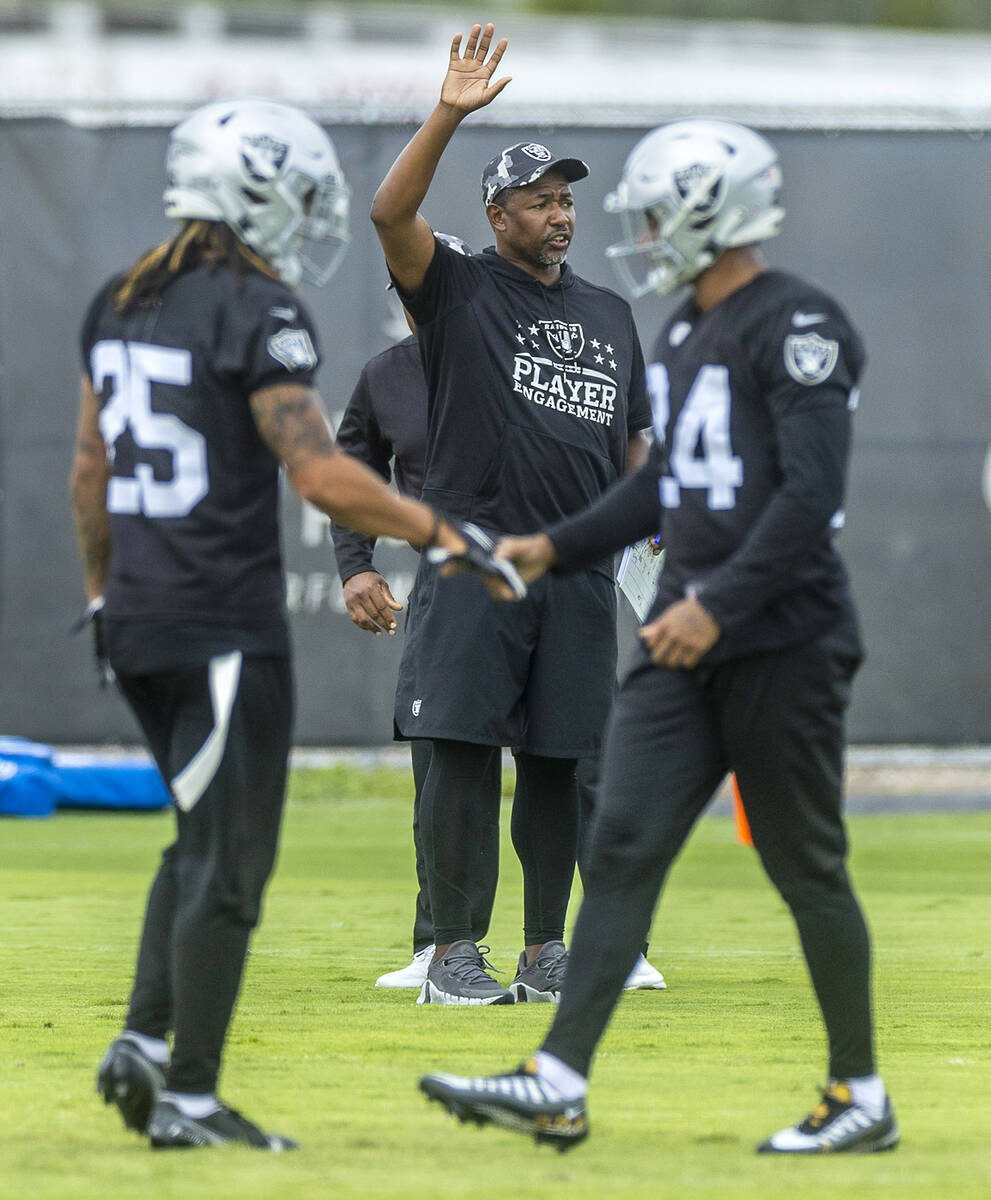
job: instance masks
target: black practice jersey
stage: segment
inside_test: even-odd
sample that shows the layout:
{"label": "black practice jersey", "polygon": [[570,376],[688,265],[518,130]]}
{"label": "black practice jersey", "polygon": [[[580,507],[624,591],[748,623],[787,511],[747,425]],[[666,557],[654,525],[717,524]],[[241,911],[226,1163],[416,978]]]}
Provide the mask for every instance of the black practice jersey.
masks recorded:
{"label": "black practice jersey", "polygon": [[613,292],[582,280],[564,263],[559,281],[547,287],[490,249],[467,258],[439,242],[419,292],[402,298],[417,323],[428,384],[428,432],[423,497],[444,512],[472,520],[491,531],[526,533],[585,507],[623,473],[629,435],[650,425],[642,355],[629,304]]}
{"label": "black practice jersey", "polygon": [[[278,460],[259,437],[248,399],[259,388],[283,382],[311,384],[319,361],[313,323],[288,287],[253,270],[239,276],[227,267],[200,267],[174,279],[152,305],[119,316],[111,307],[112,282],[99,292],[84,320],[81,343],[84,368],[101,402],[100,427],[113,463],[107,498],[113,549],[105,597],[107,618],[157,622],[160,627],[189,630],[188,638],[171,652],[176,665],[243,644],[260,652],[285,652],[287,642],[278,522]],[[159,645],[143,667],[165,669],[169,639],[148,637]]]}
{"label": "black practice jersey", "polygon": [[676,311],[658,335],[647,371],[658,446],[639,478],[628,481],[606,508],[551,532],[563,564],[577,562],[603,542],[607,523],[629,538],[662,529],[666,553],[652,617],[688,593],[694,593],[722,627],[722,636],[706,658],[713,660],[803,642],[837,625],[852,654],[860,650],[846,572],[833,544],[841,527],[852,418],[864,356],[861,340],[838,303],[816,287],[781,271],[766,271],[704,314],[691,298]]}
{"label": "black practice jersey", "polygon": [[[372,358],[364,367],[338,428],[337,442],[341,449],[370,466],[388,483],[394,478],[399,493],[418,498],[421,491],[426,442],[426,386],[417,338],[411,336]],[[374,541],[334,523],[332,533],[338,568],[342,582],[361,572],[372,570]]]}

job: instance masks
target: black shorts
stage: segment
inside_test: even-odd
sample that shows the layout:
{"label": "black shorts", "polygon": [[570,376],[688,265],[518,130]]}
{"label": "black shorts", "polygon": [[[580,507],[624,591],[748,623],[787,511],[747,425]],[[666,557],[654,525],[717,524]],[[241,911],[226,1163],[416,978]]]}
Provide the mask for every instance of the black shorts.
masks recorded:
{"label": "black shorts", "polygon": [[436,570],[422,562],[409,604],[405,647],[398,678],[395,712],[396,729],[403,738],[447,739],[515,748],[537,756],[579,758],[597,754],[615,686],[616,658],[616,598],[614,582],[598,571],[549,574],[532,586],[526,599],[518,603],[494,602],[476,577],[441,579]]}

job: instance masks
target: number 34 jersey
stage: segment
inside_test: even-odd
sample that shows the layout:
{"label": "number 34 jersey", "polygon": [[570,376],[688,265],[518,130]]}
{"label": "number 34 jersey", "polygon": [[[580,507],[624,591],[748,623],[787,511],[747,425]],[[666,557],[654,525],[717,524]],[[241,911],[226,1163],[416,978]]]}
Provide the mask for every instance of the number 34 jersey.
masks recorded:
{"label": "number 34 jersey", "polygon": [[843,508],[852,419],[864,357],[862,342],[837,302],[817,288],[783,271],[766,271],[703,314],[691,298],[674,313],[657,338],[647,372],[655,435],[664,446],[659,487],[666,558],[655,612],[689,592],[696,594],[724,631],[711,657],[723,658],[807,641],[834,625],[847,630],[851,654],[860,650],[846,572],[832,542],[844,519]]}
{"label": "number 34 jersey", "polygon": [[107,497],[113,547],[105,610],[108,616],[214,624],[255,632],[259,648],[284,642],[284,598],[278,528],[278,462],[257,431],[249,403],[251,394],[267,386],[289,382],[311,385],[318,362],[314,329],[298,298],[282,284],[250,269],[241,276],[224,266],[197,268],[173,280],[154,304],[120,315],[112,309],[113,283],[106,285],[93,301],[82,325],[81,342],[84,370],[101,402],[100,427],[113,466]]}

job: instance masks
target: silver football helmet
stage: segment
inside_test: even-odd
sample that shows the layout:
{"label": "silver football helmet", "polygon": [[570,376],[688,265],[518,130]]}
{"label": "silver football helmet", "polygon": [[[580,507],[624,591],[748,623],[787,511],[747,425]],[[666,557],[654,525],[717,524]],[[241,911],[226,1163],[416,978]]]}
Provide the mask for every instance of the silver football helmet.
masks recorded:
{"label": "silver football helmet", "polygon": [[627,158],[619,184],[604,200],[605,211],[621,216],[625,237],[604,251],[634,299],[652,291],[666,294],[694,278],[728,248],[760,242],[779,233],[785,210],[777,203],[781,174],[776,151],[763,137],[745,126],[722,119],[697,118],[678,121],[659,127],[641,139]]}
{"label": "silver football helmet", "polygon": [[337,268],[348,242],[349,193],[332,141],[310,117],[294,107],[263,99],[247,99],[207,104],[183,120],[170,134],[166,162],[167,184],[163,197],[167,217],[178,219],[205,219],[225,222],[245,244],[276,270],[282,280],[293,286],[302,279],[321,287]]}

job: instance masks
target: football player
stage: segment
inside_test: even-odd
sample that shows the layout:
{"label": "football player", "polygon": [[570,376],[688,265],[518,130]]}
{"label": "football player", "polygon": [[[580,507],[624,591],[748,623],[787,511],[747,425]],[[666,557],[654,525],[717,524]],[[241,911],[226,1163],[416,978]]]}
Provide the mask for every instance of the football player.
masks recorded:
{"label": "football player", "polygon": [[333,145],[319,126],[297,109],[260,100],[211,103],[175,127],[168,142],[165,213],[179,223],[175,233],[101,288],[83,321],[81,394],[71,493],[87,598],[99,642],[175,800],[178,831],[151,886],[126,1025],[98,1067],[98,1091],[158,1148],[238,1142],[278,1151],[295,1143],[260,1129],[216,1097],[222,1050],[264,888],[273,865],[285,792],[293,703],[278,523],[279,464],[300,496],[353,528],[456,551],[465,544],[430,508],[392,494],[370,470],[334,448],[314,381],[320,359],[315,329],[295,286],[303,280],[318,285],[329,280],[348,241],[348,192]]}
{"label": "football player", "polygon": [[[453,40],[438,103],[391,167],[375,195],[371,215],[400,297],[419,327],[429,398],[424,497],[444,497],[446,505],[491,532],[526,532],[582,508],[624,473],[630,441],[650,423],[641,352],[630,307],[619,295],[577,277],[566,261],[575,228],[574,184],[590,173],[582,160],[556,156],[538,141],[519,142],[493,157],[482,171],[482,199],[496,245],[468,258],[440,243],[420,211],[444,151],[463,119],[493,101],[509,80],[491,81],[507,45],[493,42],[494,27],[475,25],[463,45],[460,33]],[[437,947],[418,1001],[458,1006],[558,1000],[567,962],[563,928],[574,875],[579,822],[575,761],[597,752],[616,677],[615,596],[611,559],[603,558],[566,578],[548,577],[523,604],[496,606],[483,595],[436,587],[422,568],[412,594],[395,708],[396,725],[402,736],[432,741],[431,763],[421,797],[421,822]],[[498,850],[498,811],[484,787],[490,763],[504,745],[514,747],[527,807],[514,807],[512,838],[524,871],[524,946],[508,989],[494,980],[473,937],[466,883]]]}
{"label": "football player", "polygon": [[635,296],[689,286],[691,292],[660,331],[647,367],[656,438],[648,465],[589,509],[530,538],[507,538],[500,549],[531,579],[550,567],[566,570],[648,535],[660,524],[666,552],[656,598],[640,635],[642,647],[619,691],[604,749],[601,806],[561,1004],[540,1051],[513,1073],[485,1079],[427,1075],[420,1086],[461,1116],[503,1124],[566,1148],[587,1135],[586,1090],[590,1065],[671,864],[725,774],[735,770],[762,865],[792,912],[829,1042],[828,1082],[820,1103],[804,1120],[760,1142],[759,1152],[789,1154],[882,1151],[898,1145],[899,1129],[875,1061],[868,931],[847,873],[843,807],[844,715],[862,650],[847,574],[834,543],[842,522],[851,426],[864,355],[860,338],[837,300],[810,282],[766,265],[758,244],[780,231],[778,154],[761,135],[727,120],[692,119],[660,127],[636,145],[605,208],[621,218],[626,235],[607,251]]}

